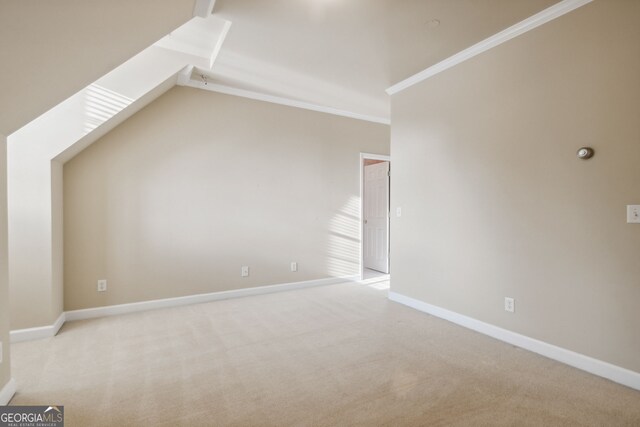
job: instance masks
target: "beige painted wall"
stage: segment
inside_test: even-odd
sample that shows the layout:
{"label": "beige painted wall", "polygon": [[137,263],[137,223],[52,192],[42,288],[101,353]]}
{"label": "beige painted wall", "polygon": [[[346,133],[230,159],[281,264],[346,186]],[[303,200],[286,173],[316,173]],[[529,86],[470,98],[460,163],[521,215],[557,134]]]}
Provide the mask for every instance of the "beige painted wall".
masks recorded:
{"label": "beige painted wall", "polygon": [[[71,102],[63,104],[53,112],[37,119],[8,138],[7,156],[8,168],[8,204],[9,266],[9,277],[11,301],[10,314],[12,330],[52,325],[63,312],[63,173],[62,162],[78,153],[139,110],[175,85],[175,77],[171,77],[139,98],[125,109],[93,132],[86,134],[83,126],[69,119],[75,112],[84,117],[84,96],[75,94]],[[155,74],[175,72],[185,64],[183,56],[179,56],[155,68]],[[159,59],[157,50],[148,53],[147,60]],[[148,84],[160,81],[159,76],[155,75]]]}
{"label": "beige painted wall", "polygon": [[[62,312],[61,298],[62,294],[60,276],[53,268],[57,255],[56,250],[61,247],[61,241],[54,241],[55,233],[52,226],[56,220],[55,214],[60,212],[61,206],[53,190],[56,183],[56,164],[44,150],[40,151],[28,144],[10,142],[8,146],[8,163],[9,237],[8,249],[12,255],[10,259],[9,278],[11,297],[10,314],[12,330],[52,325]],[[24,188],[29,189],[33,188],[37,191],[20,191]],[[20,158],[28,160],[23,162],[15,161]]]}
{"label": "beige painted wall", "polygon": [[[69,310],[305,280],[359,274],[359,152],[389,153],[389,126],[371,123],[181,87],[176,87],[64,165],[64,306]],[[96,293],[96,280],[108,279],[108,292]],[[240,278],[241,265],[250,265],[250,278]],[[290,261],[299,262],[299,272],[290,272]]]}
{"label": "beige painted wall", "polygon": [[[633,0],[606,0],[590,4],[402,92],[392,98],[392,211],[402,205],[402,217],[392,219],[392,291],[639,372],[640,368],[640,309],[640,225],[626,224],[626,204],[640,204],[640,2]],[[583,145],[595,147],[596,156],[587,162],[576,159],[576,150]],[[516,313],[510,314],[502,309],[505,295],[516,299]]]}
{"label": "beige painted wall", "polygon": [[7,212],[6,177],[7,173],[6,164],[6,138],[0,134],[0,340],[3,344],[3,361],[0,365],[0,391],[7,384],[10,378],[10,357],[9,334],[9,298],[7,267]]}

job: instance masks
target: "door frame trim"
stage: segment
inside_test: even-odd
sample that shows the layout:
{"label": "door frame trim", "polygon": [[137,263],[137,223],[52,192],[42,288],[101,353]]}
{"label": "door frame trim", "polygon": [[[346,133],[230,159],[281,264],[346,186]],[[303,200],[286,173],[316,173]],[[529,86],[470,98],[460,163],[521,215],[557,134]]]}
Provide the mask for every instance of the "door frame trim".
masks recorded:
{"label": "door frame trim", "polygon": [[[378,160],[391,162],[391,156],[379,154],[361,152],[359,158],[360,182],[360,215],[359,219],[360,223],[360,266],[360,280],[363,280],[364,272],[364,164],[365,160]],[[390,240],[388,237],[387,242],[387,250],[389,250],[390,244]],[[388,218],[389,223],[388,228],[390,231],[390,218]]]}

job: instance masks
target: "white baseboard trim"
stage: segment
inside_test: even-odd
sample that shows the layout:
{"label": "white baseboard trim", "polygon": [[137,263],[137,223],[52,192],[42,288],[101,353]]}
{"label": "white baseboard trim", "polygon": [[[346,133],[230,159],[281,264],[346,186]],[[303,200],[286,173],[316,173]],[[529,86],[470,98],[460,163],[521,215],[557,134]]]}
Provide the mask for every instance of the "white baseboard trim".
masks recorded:
{"label": "white baseboard trim", "polygon": [[55,336],[66,321],[82,320],[144,311],[156,309],[195,304],[241,297],[266,294],[347,282],[356,282],[360,280],[360,274],[336,277],[248,288],[210,293],[124,304],[63,312],[53,325],[10,331],[10,341],[13,343],[41,339]]}
{"label": "white baseboard trim", "polygon": [[52,325],[24,329],[14,330],[10,331],[10,341],[13,343],[41,339],[55,336],[65,322],[65,313],[63,312]]}
{"label": "white baseboard trim", "polygon": [[6,406],[12,399],[16,392],[16,382],[12,377],[7,384],[0,390],[0,406]]}
{"label": "white baseboard trim", "polygon": [[563,363],[640,391],[640,373],[633,371],[578,353],[541,341],[456,313],[395,292],[389,291],[388,298],[393,301],[481,333]]}
{"label": "white baseboard trim", "polygon": [[257,287],[178,297],[102,307],[69,311],[66,312],[66,321],[82,320],[157,309],[215,301],[248,296],[265,294],[339,283],[358,280],[358,275],[320,279],[298,282]]}

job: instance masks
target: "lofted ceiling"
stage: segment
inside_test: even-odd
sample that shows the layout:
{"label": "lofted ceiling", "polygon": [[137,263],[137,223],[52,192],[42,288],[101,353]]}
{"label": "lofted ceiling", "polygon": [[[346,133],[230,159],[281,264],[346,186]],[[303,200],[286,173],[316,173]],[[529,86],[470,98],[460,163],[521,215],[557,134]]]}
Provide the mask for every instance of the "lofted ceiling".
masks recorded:
{"label": "lofted ceiling", "polygon": [[188,78],[186,84],[211,90],[214,86],[274,96],[388,123],[390,115],[390,101],[385,89],[441,61],[474,44],[555,4],[557,0],[193,0],[111,0],[105,3],[94,0],[0,0],[0,50],[3,60],[0,64],[0,133],[9,134],[75,92],[79,91],[189,19],[196,4],[212,6],[215,17],[230,24],[230,29],[221,40],[193,40],[195,31],[177,41],[178,29],[164,43],[190,53],[213,49],[217,53],[214,65],[199,65]]}
{"label": "lofted ceiling", "polygon": [[194,11],[195,0],[106,0],[0,0],[0,133],[8,135],[31,120],[107,73],[191,18]]}
{"label": "lofted ceiling", "polygon": [[214,12],[233,23],[212,70],[199,70],[213,82],[238,88],[291,98],[375,116],[389,117],[389,99],[384,89],[554,4],[557,0],[251,0],[218,0]]}

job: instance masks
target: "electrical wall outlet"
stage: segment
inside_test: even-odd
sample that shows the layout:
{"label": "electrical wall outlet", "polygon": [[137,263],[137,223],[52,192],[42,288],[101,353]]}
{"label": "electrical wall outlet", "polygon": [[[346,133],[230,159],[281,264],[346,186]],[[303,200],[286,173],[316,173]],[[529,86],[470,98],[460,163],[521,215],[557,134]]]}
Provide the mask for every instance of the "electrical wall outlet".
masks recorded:
{"label": "electrical wall outlet", "polygon": [[248,277],[249,275],[249,266],[242,266],[241,271],[241,277]]}
{"label": "electrical wall outlet", "polygon": [[504,307],[505,311],[513,313],[515,312],[515,301],[514,299],[509,297],[505,297],[504,302]]}
{"label": "electrical wall outlet", "polygon": [[107,291],[107,280],[105,279],[101,280],[98,280],[97,285],[97,291],[99,292],[103,292]]}
{"label": "electrical wall outlet", "polygon": [[291,270],[292,272],[296,272],[298,271],[298,267],[297,262],[291,262]]}
{"label": "electrical wall outlet", "polygon": [[640,205],[627,205],[627,223],[640,223]]}

